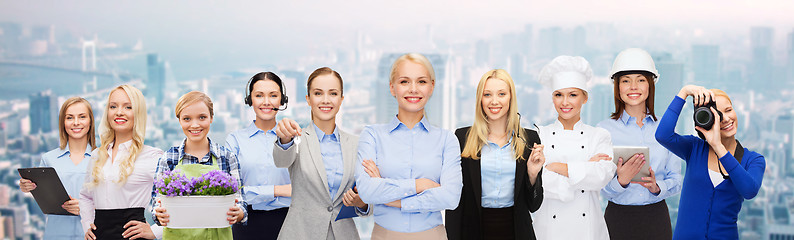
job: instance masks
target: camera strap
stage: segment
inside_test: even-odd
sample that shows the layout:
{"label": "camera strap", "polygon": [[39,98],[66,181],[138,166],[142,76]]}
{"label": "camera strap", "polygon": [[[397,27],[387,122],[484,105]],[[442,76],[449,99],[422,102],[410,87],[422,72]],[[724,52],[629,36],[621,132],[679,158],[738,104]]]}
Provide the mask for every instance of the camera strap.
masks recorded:
{"label": "camera strap", "polygon": [[[736,142],[737,144],[733,155],[738,162],[741,163],[743,156],[744,152],[744,148],[743,147],[737,139]],[[730,177],[724,173],[723,172],[722,168],[720,163],[718,161],[718,165],[720,172],[720,173],[723,177],[723,179],[729,179]],[[717,157],[719,161],[719,156],[717,156]],[[716,156],[716,151],[715,154]]]}

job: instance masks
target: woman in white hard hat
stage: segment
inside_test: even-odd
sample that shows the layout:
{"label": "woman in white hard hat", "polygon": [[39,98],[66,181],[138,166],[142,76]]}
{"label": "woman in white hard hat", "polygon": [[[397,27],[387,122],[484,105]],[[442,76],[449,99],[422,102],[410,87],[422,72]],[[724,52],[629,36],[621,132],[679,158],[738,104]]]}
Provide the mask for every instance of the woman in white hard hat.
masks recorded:
{"label": "woman in white hard hat", "polygon": [[610,134],[605,130],[582,123],[580,115],[582,107],[587,101],[587,83],[592,76],[592,71],[587,61],[583,57],[559,56],[542,69],[539,79],[541,83],[552,90],[552,98],[558,117],[554,123],[539,128],[540,138],[544,145],[544,153],[547,164],[542,172],[542,186],[544,190],[544,200],[539,210],[533,216],[537,239],[574,239],[578,240],[595,239],[608,239],[609,237],[601,208],[599,191],[614,177],[616,166],[611,160],[613,151]]}
{"label": "woman in white hard hat", "polygon": [[[658,78],[658,72],[650,55],[646,51],[636,48],[629,48],[619,53],[614,62],[610,75],[613,81],[615,109],[610,118],[600,122],[597,126],[605,129],[611,133],[613,144],[623,146],[643,146],[649,148],[649,157],[638,153],[627,159],[618,159],[616,175],[601,192],[609,201],[604,214],[611,239],[672,239],[672,231],[668,210],[665,198],[678,194],[681,190],[680,160],[655,140],[654,135],[658,126],[658,120],[654,112],[655,84]],[[650,177],[644,177],[638,182],[630,181],[642,170],[648,170]],[[650,169],[641,169],[647,161]]]}

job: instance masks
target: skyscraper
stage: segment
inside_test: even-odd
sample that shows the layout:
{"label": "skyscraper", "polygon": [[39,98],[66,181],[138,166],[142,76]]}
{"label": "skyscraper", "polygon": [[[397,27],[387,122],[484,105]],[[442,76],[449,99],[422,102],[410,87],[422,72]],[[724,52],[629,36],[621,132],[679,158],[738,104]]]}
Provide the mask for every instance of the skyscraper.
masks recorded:
{"label": "skyscraper", "polygon": [[164,99],[164,92],[166,81],[166,64],[160,59],[156,53],[151,53],[147,55],[147,63],[148,77],[145,83],[146,87],[145,92],[146,97],[153,98],[155,99],[155,104],[162,104]]}
{"label": "skyscraper", "polygon": [[29,113],[30,119],[31,133],[47,133],[57,128],[58,109],[56,97],[50,89],[42,92],[31,94],[29,97],[30,109]]}
{"label": "skyscraper", "polygon": [[692,45],[692,70],[694,74],[694,84],[702,85],[708,88],[716,87],[718,84],[720,69],[719,46],[715,45]]}
{"label": "skyscraper", "polygon": [[794,85],[794,30],[788,34],[787,41],[786,40],[787,55],[788,59],[786,68],[787,70],[787,77],[789,85],[788,84],[789,87],[793,85]]}
{"label": "skyscraper", "polygon": [[760,88],[765,88],[770,86],[775,87],[780,87],[784,82],[778,79],[773,79],[772,77],[774,69],[772,58],[772,46],[774,30],[770,27],[752,27],[750,31],[750,37],[752,60],[749,68],[750,77],[749,81],[752,82],[764,81],[769,83],[771,85],[761,85],[763,84],[754,85],[756,90],[763,90]]}
{"label": "skyscraper", "polygon": [[294,95],[288,95],[291,104],[292,103],[305,102],[305,98],[303,96],[307,95],[307,89],[306,85],[307,81],[307,76],[303,71],[293,70],[284,70],[286,71],[281,71],[281,73],[285,82],[289,79],[295,79],[289,81],[294,81],[295,85],[293,89]]}

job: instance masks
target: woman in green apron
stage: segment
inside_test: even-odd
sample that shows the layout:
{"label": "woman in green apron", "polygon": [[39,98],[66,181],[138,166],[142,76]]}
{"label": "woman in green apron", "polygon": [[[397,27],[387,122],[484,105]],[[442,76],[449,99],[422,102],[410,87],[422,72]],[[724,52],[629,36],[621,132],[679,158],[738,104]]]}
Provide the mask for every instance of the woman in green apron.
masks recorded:
{"label": "woman in green apron", "polygon": [[[184,95],[179,99],[175,109],[175,114],[179,121],[186,138],[181,145],[170,148],[159,161],[156,176],[160,176],[163,172],[178,170],[187,177],[197,178],[210,171],[219,169],[231,175],[237,182],[237,187],[241,186],[238,162],[236,156],[223,146],[211,141],[207,136],[213,117],[213,105],[209,97],[205,94],[194,90]],[[232,239],[232,232],[231,227],[219,228],[189,229],[174,229],[168,228],[169,216],[166,209],[159,206],[159,201],[155,198],[158,194],[155,187],[152,192],[152,204],[153,214],[156,218],[155,222],[165,228],[153,227],[153,231],[158,238],[167,239]],[[246,216],[245,206],[239,191],[235,193],[237,205],[229,207],[227,219],[230,225],[244,221]]]}

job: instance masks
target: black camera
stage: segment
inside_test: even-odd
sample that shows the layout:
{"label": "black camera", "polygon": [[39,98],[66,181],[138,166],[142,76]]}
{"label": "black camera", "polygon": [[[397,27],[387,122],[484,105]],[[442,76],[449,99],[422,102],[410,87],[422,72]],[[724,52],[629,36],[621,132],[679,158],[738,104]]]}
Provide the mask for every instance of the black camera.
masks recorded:
{"label": "black camera", "polygon": [[[695,106],[694,114],[693,116],[695,125],[709,131],[713,127],[715,123],[720,124],[715,122],[715,117],[711,109],[713,108],[722,120],[724,115],[716,108],[716,104],[713,100],[699,106]],[[702,134],[698,130],[698,135],[702,138],[704,138]]]}

